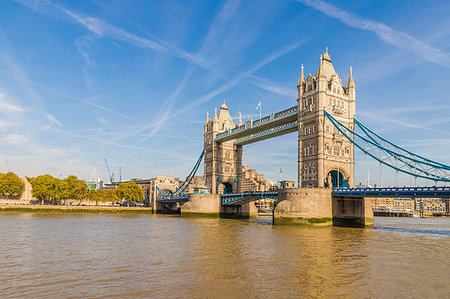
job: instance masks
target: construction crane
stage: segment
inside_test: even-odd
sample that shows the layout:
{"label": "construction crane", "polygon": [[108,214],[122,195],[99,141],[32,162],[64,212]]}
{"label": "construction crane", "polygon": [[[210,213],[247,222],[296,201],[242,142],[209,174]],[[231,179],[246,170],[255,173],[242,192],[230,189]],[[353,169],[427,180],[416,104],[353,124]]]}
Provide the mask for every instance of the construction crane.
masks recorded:
{"label": "construction crane", "polygon": [[6,156],[5,157],[5,161],[7,168],[8,172],[11,172],[8,162]]}
{"label": "construction crane", "polygon": [[111,174],[109,167],[107,163],[107,161],[108,160],[104,159],[106,167],[108,172],[109,178],[111,183],[114,182],[114,173]]}

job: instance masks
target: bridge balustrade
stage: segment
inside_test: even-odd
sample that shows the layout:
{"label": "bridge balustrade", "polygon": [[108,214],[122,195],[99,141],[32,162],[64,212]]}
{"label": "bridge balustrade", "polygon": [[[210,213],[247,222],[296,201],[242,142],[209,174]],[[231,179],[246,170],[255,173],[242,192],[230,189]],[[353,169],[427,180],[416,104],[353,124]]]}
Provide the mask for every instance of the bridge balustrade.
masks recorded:
{"label": "bridge balustrade", "polygon": [[265,117],[255,121],[251,122],[249,128],[246,124],[218,134],[217,133],[215,141],[219,141],[224,138],[240,133],[248,129],[254,129],[264,125],[271,122],[278,121],[296,114],[298,113],[298,108],[299,107],[295,106],[279,112]]}

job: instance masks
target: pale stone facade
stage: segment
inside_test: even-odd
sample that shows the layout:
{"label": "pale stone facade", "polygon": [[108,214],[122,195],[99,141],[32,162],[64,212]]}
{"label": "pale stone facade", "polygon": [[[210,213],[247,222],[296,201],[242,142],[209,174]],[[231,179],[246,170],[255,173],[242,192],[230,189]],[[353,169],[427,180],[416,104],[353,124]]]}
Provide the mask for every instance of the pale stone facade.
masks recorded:
{"label": "pale stone facade", "polygon": [[249,166],[243,166],[242,168],[241,181],[241,192],[256,191],[269,191],[271,187],[271,185],[270,181],[264,179],[264,174],[260,174],[256,172],[256,170]]}
{"label": "pale stone facade", "polygon": [[211,121],[208,116],[204,126],[204,164],[205,182],[212,194],[219,194],[235,192],[240,192],[240,180],[242,165],[242,146],[238,146],[234,145],[234,141],[230,141],[219,143],[214,141],[217,134],[234,128],[243,124],[240,120],[238,125],[235,125],[229,113],[228,108],[224,102],[220,109],[219,113],[215,112],[214,117]]}
{"label": "pale stone facade", "polygon": [[320,64],[319,68],[314,76],[310,74],[305,78],[302,65],[300,79],[297,87],[298,91],[298,186],[303,187],[320,187],[331,186],[332,174],[337,178],[340,172],[343,177],[338,183],[344,185],[353,186],[354,160],[354,147],[333,125],[326,117],[323,112],[324,108],[338,120],[350,128],[354,129],[355,101],[355,86],[350,67],[350,76],[346,87],[342,85],[342,80],[335,71],[327,50],[320,58]]}

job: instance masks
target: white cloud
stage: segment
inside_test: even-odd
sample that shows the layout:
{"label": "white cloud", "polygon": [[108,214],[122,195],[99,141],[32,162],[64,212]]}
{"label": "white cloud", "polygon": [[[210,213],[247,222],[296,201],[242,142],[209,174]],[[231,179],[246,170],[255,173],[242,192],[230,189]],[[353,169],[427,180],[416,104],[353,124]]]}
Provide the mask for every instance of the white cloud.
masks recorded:
{"label": "white cloud", "polygon": [[328,16],[336,19],[348,26],[351,27],[374,32],[378,37],[381,40],[396,47],[411,51],[425,60],[430,62],[450,68],[450,54],[425,43],[404,32],[398,31],[380,22],[376,22],[362,18],[356,15],[343,10],[329,3],[319,0],[297,0],[298,2],[322,12]]}
{"label": "white cloud", "polygon": [[25,109],[10,102],[6,101],[5,97],[4,99],[4,94],[0,94],[0,112],[20,112],[24,112],[25,110]]}
{"label": "white cloud", "polygon": [[61,128],[63,127],[62,123],[57,119],[56,118],[56,117],[50,114],[47,114],[46,117],[47,120],[50,125],[56,125]]}
{"label": "white cloud", "polygon": [[15,134],[8,134],[10,135],[6,135],[3,139],[7,144],[14,146],[23,146],[28,143],[29,143],[28,138],[23,135]]}

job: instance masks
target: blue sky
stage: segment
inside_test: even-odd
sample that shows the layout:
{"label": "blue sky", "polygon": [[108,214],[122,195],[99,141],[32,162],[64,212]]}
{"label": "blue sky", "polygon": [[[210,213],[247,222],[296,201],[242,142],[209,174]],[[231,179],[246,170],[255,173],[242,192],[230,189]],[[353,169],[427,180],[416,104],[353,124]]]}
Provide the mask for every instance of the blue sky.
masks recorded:
{"label": "blue sky", "polygon": [[[321,55],[327,45],[337,73],[347,82],[349,65],[353,67],[353,73],[357,89],[357,117],[385,137],[413,151],[450,165],[450,25],[448,1],[240,1],[236,0],[222,1],[5,1],[0,2],[0,172],[6,172],[5,156],[12,170],[24,177],[48,173],[58,177],[73,174],[86,180],[93,175],[108,180],[103,158],[107,160],[117,179],[120,165],[123,178],[148,178],[160,174],[185,177],[193,166],[203,147],[203,127],[207,110],[212,114],[225,98],[232,115],[240,110],[244,117],[259,117],[255,107],[262,100],[262,114],[283,110],[296,104],[296,87],[300,73],[300,65],[304,64],[305,72],[315,74]],[[252,166],[271,180],[278,180],[280,167],[284,179],[296,179],[297,143],[296,133],[244,147],[244,163]],[[360,158],[357,163],[356,183],[366,181]],[[383,169],[383,184],[393,184],[393,173]],[[371,176],[373,181],[380,171],[373,162]],[[400,178],[400,184],[409,184],[409,178]]]}

